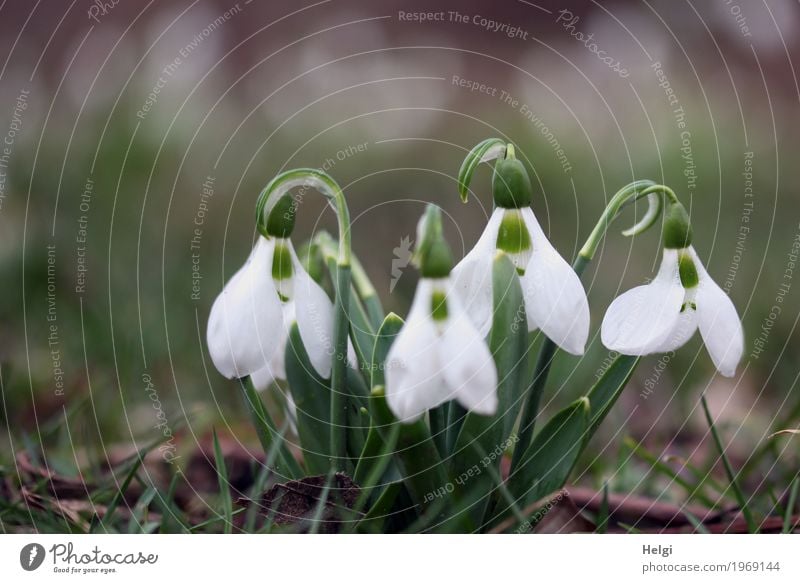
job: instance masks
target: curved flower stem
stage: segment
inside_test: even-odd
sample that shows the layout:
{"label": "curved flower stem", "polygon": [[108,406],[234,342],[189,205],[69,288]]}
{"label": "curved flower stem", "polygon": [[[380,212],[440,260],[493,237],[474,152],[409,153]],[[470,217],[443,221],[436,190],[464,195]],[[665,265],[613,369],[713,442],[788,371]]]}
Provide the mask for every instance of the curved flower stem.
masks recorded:
{"label": "curved flower stem", "polygon": [[[659,194],[663,194],[672,202],[678,201],[674,191],[665,186],[657,184],[650,180],[640,180],[631,183],[619,190],[611,199],[572,265],[574,271],[581,276],[587,265],[592,260],[599,245],[612,223],[624,206],[641,198],[647,196],[649,205],[647,213],[637,224],[622,233],[628,237],[645,231],[655,223],[661,213],[663,206]],[[532,382],[527,390],[519,430],[519,440],[514,450],[511,468],[512,475],[532,440],[536,419],[538,415],[540,401],[556,349],[555,343],[545,336],[538,355]]]}
{"label": "curved flower stem", "polygon": [[272,179],[262,192],[256,206],[256,221],[259,231],[267,237],[266,222],[272,209],[279,200],[292,189],[300,188],[299,196],[295,198],[291,213],[295,212],[307,190],[312,188],[325,195],[335,210],[338,223],[338,255],[335,282],[334,320],[332,346],[331,405],[330,414],[330,465],[333,470],[342,469],[346,460],[346,410],[347,343],[349,328],[347,314],[351,282],[351,238],[349,212],[343,192],[335,180],[323,171],[309,168],[301,168],[281,173]]}

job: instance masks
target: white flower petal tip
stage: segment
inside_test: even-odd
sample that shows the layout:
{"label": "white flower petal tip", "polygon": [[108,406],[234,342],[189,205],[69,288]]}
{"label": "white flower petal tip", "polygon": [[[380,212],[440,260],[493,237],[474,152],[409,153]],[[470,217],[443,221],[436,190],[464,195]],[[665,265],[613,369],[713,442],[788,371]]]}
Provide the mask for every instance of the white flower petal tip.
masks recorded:
{"label": "white flower petal tip", "polygon": [[574,355],[583,355],[588,340],[590,324],[590,311],[585,291],[579,277],[572,268],[554,248],[543,232],[530,208],[524,208],[521,212],[533,240],[533,251],[522,280],[529,330],[541,329],[543,333],[562,349]]}
{"label": "white flower petal tip", "polygon": [[743,330],[736,310],[729,296],[709,278],[701,278],[696,297],[697,315],[700,332],[709,354],[717,369],[723,376],[730,377],[735,376],[737,366],[741,359],[744,349],[744,343]]}
{"label": "white flower petal tip", "polygon": [[271,265],[274,246],[270,241],[260,237],[244,266],[230,279],[216,299],[210,311],[207,329],[207,344],[212,361],[219,372],[228,379],[245,377],[263,369],[278,348],[278,338],[269,331],[281,317],[281,308],[271,277]]}
{"label": "white flower petal tip", "polygon": [[483,415],[493,415],[497,409],[497,370],[491,354],[482,337],[471,322],[457,297],[451,293],[447,295],[447,316],[442,320],[434,320],[431,307],[433,290],[440,290],[447,294],[452,288],[450,280],[422,280],[418,286],[408,318],[389,352],[386,363],[386,395],[388,404],[394,415],[402,422],[408,423],[417,420],[427,411],[455,398],[467,409]]}

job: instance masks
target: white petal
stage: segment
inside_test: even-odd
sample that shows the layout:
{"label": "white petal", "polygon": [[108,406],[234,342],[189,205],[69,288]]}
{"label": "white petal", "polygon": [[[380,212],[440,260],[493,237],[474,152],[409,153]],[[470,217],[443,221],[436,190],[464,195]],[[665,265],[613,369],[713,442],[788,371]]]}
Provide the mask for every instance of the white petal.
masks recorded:
{"label": "white petal", "polygon": [[491,216],[487,225],[475,246],[453,269],[451,275],[454,291],[459,297],[475,327],[481,335],[485,336],[489,331],[492,321],[493,300],[492,295],[492,261],[495,254],[498,231],[503,215],[503,209],[495,209]]}
{"label": "white petal", "polygon": [[219,372],[228,378],[239,378],[250,375],[264,367],[277,349],[279,336],[273,332],[281,321],[280,304],[271,277],[271,267],[274,244],[260,236],[258,241],[244,266],[231,278],[213,304],[209,317],[207,331],[207,342],[211,358]]}
{"label": "white petal", "polygon": [[667,353],[676,350],[684,345],[694,334],[698,327],[698,320],[696,311],[687,305],[679,315],[672,329],[664,339],[657,346],[653,346],[652,351],[659,353]]}
{"label": "white petal", "polygon": [[418,286],[409,316],[387,355],[386,366],[386,396],[389,407],[400,421],[409,422],[416,420],[426,411],[441,404],[449,398],[444,377],[442,373],[437,347],[441,339],[431,315],[431,295],[433,287],[430,281],[422,279]]}
{"label": "white petal", "polygon": [[454,296],[451,302],[448,298],[448,317],[438,350],[444,376],[449,386],[451,399],[454,395],[461,405],[467,409],[483,415],[492,415],[496,413],[498,404],[497,390],[498,376],[495,363],[482,335],[478,333]]}
{"label": "white petal", "polygon": [[735,375],[736,368],[742,356],[744,348],[743,330],[736,309],[728,295],[713,281],[705,270],[696,254],[692,248],[692,252],[699,277],[699,282],[695,299],[700,331],[707,349],[717,369],[722,375],[730,377]]}
{"label": "white petal", "polygon": [[295,320],[295,305],[292,300],[281,305],[283,321],[278,341],[278,346],[266,366],[251,375],[251,379],[255,388],[261,392],[275,381],[280,380],[286,380],[285,357],[290,328]]}
{"label": "white petal", "polygon": [[325,379],[330,378],[334,348],[333,335],[334,305],[326,293],[310,276],[305,270],[295,252],[291,242],[287,241],[293,260],[293,286],[296,315],[300,336],[311,363],[319,375]]}
{"label": "white petal", "polygon": [[588,337],[590,324],[590,314],[587,298],[579,277],[572,268],[560,255],[548,240],[530,208],[524,208],[521,213],[532,236],[533,253],[521,279],[529,328],[533,330],[538,327],[554,342],[562,349],[572,354],[579,355],[583,354]]}
{"label": "white petal", "polygon": [[665,250],[660,270],[655,279],[650,284],[634,288],[617,297],[608,308],[603,321],[601,331],[602,342],[607,348],[629,355],[643,355],[655,352],[665,343],[678,322],[685,293],[680,281],[678,271],[678,258],[676,250]]}

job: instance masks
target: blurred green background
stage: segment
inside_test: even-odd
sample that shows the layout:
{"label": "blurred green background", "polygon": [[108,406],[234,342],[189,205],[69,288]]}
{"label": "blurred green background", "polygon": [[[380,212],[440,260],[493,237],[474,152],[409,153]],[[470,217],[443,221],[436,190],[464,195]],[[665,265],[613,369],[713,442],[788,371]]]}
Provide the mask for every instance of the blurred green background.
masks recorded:
{"label": "blurred green background", "polygon": [[[405,315],[418,277],[412,266],[405,267],[391,292],[393,259],[403,258],[403,239],[414,240],[417,219],[428,201],[442,205],[449,240],[459,258],[476,242],[491,209],[489,167],[478,170],[469,204],[459,202],[454,179],[467,149],[488,136],[514,141],[536,184],[534,210],[559,251],[571,261],[615,190],[634,179],[650,178],[671,186],[691,209],[696,247],[712,276],[729,292],[745,323],[745,356],[735,379],[718,378],[698,336],[667,361],[647,357],[608,421],[580,479],[596,485],[612,473],[636,487],[643,469],[617,473],[621,437],[629,434],[657,452],[696,456],[707,436],[696,402],[704,389],[738,459],[756,468],[754,487],[797,471],[797,438],[768,440],[766,435],[799,424],[797,315],[800,284],[794,282],[800,229],[798,153],[800,149],[800,100],[796,58],[800,52],[800,4],[786,0],[768,3],[584,2],[319,2],[179,1],[146,5],[123,0],[116,5],[7,2],[0,9],[0,132],[5,140],[0,211],[0,355],[2,386],[0,448],[9,454],[20,448],[23,434],[82,448],[152,440],[158,436],[144,374],[151,378],[170,423],[189,446],[220,424],[249,441],[237,389],[213,370],[204,343],[207,311],[226,280],[243,262],[254,240],[253,208],[259,191],[278,171],[296,166],[323,167],[344,187],[352,218],[354,248],[389,309]],[[659,236],[654,230],[630,241],[618,233],[636,218],[631,209],[613,229],[584,278],[592,310],[592,341],[584,360],[560,354],[545,400],[548,410],[586,392],[609,353],[599,343],[599,325],[606,307],[618,293],[652,276],[659,260]],[[299,208],[296,244],[322,229],[336,232],[333,213],[318,196],[308,196]],[[751,452],[766,447],[772,455],[753,460]]]}

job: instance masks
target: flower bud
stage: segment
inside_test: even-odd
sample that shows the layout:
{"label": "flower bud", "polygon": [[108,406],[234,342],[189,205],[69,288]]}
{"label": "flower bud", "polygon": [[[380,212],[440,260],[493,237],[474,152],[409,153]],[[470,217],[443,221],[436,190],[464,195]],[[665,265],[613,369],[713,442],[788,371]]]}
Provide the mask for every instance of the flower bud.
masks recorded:
{"label": "flower bud", "polygon": [[271,210],[266,221],[266,233],[270,236],[282,238],[288,238],[292,233],[295,224],[296,210],[296,206],[293,198],[287,194],[279,199]]}
{"label": "flower bud", "polygon": [[664,247],[668,249],[681,249],[686,248],[692,244],[692,232],[689,217],[683,205],[677,201],[670,204],[664,225],[663,239]]}
{"label": "flower bud", "polygon": [[453,266],[453,261],[449,246],[444,239],[441,218],[441,211],[437,205],[429,204],[418,225],[415,258],[416,263],[419,267],[422,276],[428,278],[440,278],[448,276]]}
{"label": "flower bud", "polygon": [[532,199],[532,186],[527,172],[523,164],[515,158],[499,159],[495,164],[492,183],[494,202],[498,207],[515,209],[530,206]]}

